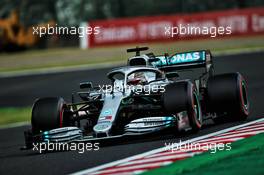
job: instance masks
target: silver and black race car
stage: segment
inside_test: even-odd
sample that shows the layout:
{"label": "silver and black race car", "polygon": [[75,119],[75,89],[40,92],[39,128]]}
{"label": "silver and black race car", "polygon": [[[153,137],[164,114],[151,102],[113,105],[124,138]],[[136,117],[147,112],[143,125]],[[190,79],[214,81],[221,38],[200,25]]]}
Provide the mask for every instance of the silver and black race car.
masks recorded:
{"label": "silver and black race car", "polygon": [[140,55],[140,51],[149,49],[146,47],[127,49],[128,52],[136,52],[135,56],[128,59],[127,66],[118,68],[109,72],[107,76],[111,83],[104,85],[93,86],[92,82],[86,82],[80,83],[80,88],[85,90],[77,93],[79,98],[79,102],[75,102],[76,97],[73,94],[71,103],[67,103],[60,97],[52,97],[37,99],[33,105],[31,122],[32,128],[24,133],[25,135],[26,148],[32,148],[33,143],[42,142],[78,142],[107,140],[125,137],[144,135],[152,133],[160,132],[164,130],[175,133],[181,131],[187,131],[196,132],[200,130],[204,120],[211,119],[218,122],[224,119],[233,120],[245,120],[249,112],[249,105],[246,82],[240,73],[230,73],[214,75],[214,70],[211,52],[206,50],[177,53],[171,56],[167,54],[156,56],[152,53],[144,54]]}

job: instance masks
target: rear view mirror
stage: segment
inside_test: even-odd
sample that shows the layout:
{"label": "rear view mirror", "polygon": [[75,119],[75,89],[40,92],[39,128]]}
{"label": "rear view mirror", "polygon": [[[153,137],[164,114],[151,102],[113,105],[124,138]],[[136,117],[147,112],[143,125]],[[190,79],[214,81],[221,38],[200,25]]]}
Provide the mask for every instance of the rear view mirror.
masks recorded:
{"label": "rear view mirror", "polygon": [[169,72],[171,73],[166,73],[166,78],[170,79],[174,78],[178,78],[179,76],[180,75],[176,72]]}
{"label": "rear view mirror", "polygon": [[91,89],[93,87],[92,82],[84,82],[80,83],[80,89],[85,89],[86,88]]}

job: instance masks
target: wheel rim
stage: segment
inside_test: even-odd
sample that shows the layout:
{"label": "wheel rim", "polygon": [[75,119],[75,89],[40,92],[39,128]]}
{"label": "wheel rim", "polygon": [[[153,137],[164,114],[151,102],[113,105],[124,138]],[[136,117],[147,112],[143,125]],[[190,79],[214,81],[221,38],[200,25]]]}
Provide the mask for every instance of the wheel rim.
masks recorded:
{"label": "wheel rim", "polygon": [[244,109],[248,110],[248,100],[246,86],[244,81],[242,81],[242,90],[241,88],[242,92],[241,91],[242,95],[241,93],[242,100],[241,98],[242,101],[242,104]]}
{"label": "wheel rim", "polygon": [[194,95],[194,109],[196,118],[199,123],[200,125],[201,123],[201,118],[200,109],[200,105],[197,94],[195,92]]}

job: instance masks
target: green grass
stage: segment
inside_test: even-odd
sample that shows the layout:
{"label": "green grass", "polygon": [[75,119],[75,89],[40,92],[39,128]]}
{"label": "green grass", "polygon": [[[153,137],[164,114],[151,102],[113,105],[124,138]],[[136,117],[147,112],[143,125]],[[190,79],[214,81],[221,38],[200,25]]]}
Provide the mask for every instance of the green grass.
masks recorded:
{"label": "green grass", "polygon": [[0,108],[0,125],[10,124],[12,123],[21,122],[30,121],[31,113],[31,107],[15,108],[12,107],[8,108]]}
{"label": "green grass", "polygon": [[76,48],[65,48],[42,50],[31,50],[23,52],[9,54],[5,53],[0,54],[0,73],[3,72],[22,71],[27,70],[37,70],[41,68],[47,69],[47,68],[76,66],[83,65],[87,65],[105,63],[126,63],[127,58],[133,55],[133,53],[127,54],[126,49],[137,45],[142,46],[150,46],[150,51],[156,54],[162,54],[166,52],[170,54],[183,51],[191,50],[210,49],[214,55],[214,53],[219,53],[232,50],[240,51],[245,49],[264,48],[264,35],[259,36],[245,37],[242,38],[238,37],[220,39],[201,40],[185,41],[168,42],[160,43],[150,43],[127,45],[113,46],[94,48],[83,50]]}
{"label": "green grass", "polygon": [[247,175],[249,174],[254,175],[264,175],[264,134],[260,134],[255,136],[235,142],[231,144],[232,148],[230,151],[219,151],[214,154],[208,152],[180,161],[178,161],[170,165],[157,169],[144,173],[144,175],[158,175],[162,174],[171,175],[212,175],[221,175],[232,174]]}

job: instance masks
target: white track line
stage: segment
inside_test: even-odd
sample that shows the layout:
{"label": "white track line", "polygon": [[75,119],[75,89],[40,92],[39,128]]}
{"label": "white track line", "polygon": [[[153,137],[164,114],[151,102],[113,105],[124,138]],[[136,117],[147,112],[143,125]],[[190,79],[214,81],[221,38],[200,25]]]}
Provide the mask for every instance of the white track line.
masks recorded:
{"label": "white track line", "polygon": [[[137,159],[144,158],[142,157],[148,156],[153,154],[162,152],[167,150],[171,150],[174,146],[173,145],[170,147],[163,147],[156,149],[143,153],[129,157],[119,160],[101,165],[96,167],[83,170],[82,170],[72,174],[77,175],[90,174],[93,172],[94,172],[110,167],[114,166],[130,161]],[[182,142],[178,146],[189,143],[194,142],[214,136],[227,132],[243,127],[259,122],[264,121],[264,118],[263,118],[243,124],[232,127],[219,131],[213,133],[198,137]]]}
{"label": "white track line", "polygon": [[196,150],[169,150],[164,152],[163,152],[148,156],[146,156],[146,158],[150,158],[163,156],[172,155],[177,155],[189,153],[193,153],[196,154],[201,153],[204,151]]}
{"label": "white track line", "polygon": [[5,125],[1,125],[0,128],[0,130],[8,129],[13,128],[25,126],[27,126],[31,124],[28,122],[18,122],[16,123],[9,124]]}
{"label": "white track line", "polygon": [[121,66],[123,65],[122,61],[119,61],[115,62],[104,63],[94,64],[86,64],[74,66],[62,66],[47,68],[43,68],[27,70],[10,71],[4,72],[0,72],[0,78],[1,78],[20,77],[36,75],[45,75],[50,74],[63,73],[79,71],[87,71],[92,70],[109,68]]}
{"label": "white track line", "polygon": [[144,168],[149,167],[147,168],[154,167],[158,167],[168,165],[172,163],[172,161],[165,161],[167,162],[163,162],[153,163],[140,165],[125,167],[123,167],[110,169],[99,171],[91,174],[99,174],[104,173],[102,174],[110,173],[114,173],[120,171],[128,171],[128,170],[130,171],[136,169]]}
{"label": "white track line", "polygon": [[243,138],[249,135],[256,135],[257,133],[261,133],[259,132],[253,132],[246,134],[247,133],[237,134],[230,135],[224,136],[215,137],[208,139],[202,140],[202,142],[209,142],[215,140],[231,139],[235,138],[239,138],[239,137]]}
{"label": "white track line", "polygon": [[244,137],[236,137],[232,138],[227,138],[221,139],[223,138],[213,139],[212,140],[210,139],[205,141],[195,142],[193,143],[196,144],[204,145],[202,144],[206,145],[211,144],[224,143],[222,142],[226,143],[233,142],[246,138]]}
{"label": "white track line", "polygon": [[184,153],[186,154],[170,155],[169,155],[161,157],[153,158],[154,157],[148,158],[146,158],[138,160],[128,162],[118,165],[118,167],[121,166],[125,166],[133,164],[139,164],[144,163],[155,162],[174,159],[179,159],[184,158],[191,157],[195,155],[195,153]]}
{"label": "white track line", "polygon": [[256,128],[263,127],[263,125],[264,123],[259,123],[253,126],[249,126],[241,128],[235,130],[233,131],[238,131],[243,130]]}
{"label": "white track line", "polygon": [[253,129],[242,130],[238,131],[230,132],[223,134],[219,135],[218,137],[226,136],[233,135],[241,134],[245,134],[245,135],[253,133],[254,135],[260,133],[264,132],[264,128],[260,129],[255,129],[257,128]]}

